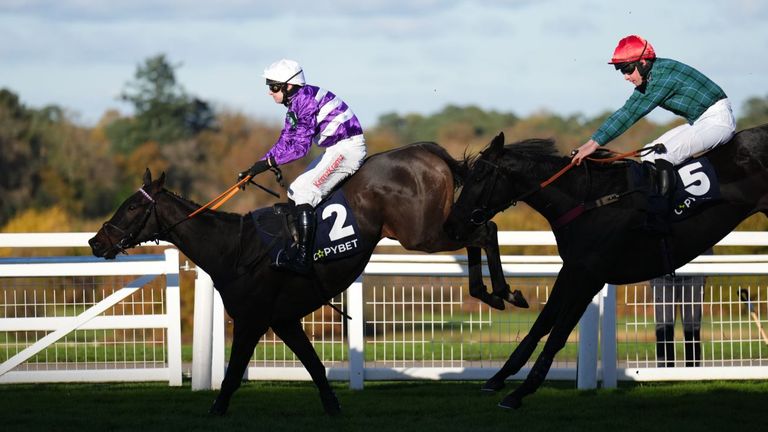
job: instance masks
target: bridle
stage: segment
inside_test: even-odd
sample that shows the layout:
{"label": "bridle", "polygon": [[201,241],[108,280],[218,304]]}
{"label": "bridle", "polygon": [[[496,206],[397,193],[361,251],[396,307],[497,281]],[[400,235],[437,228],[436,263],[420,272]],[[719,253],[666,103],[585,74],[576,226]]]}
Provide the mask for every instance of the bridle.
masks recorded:
{"label": "bridle", "polygon": [[[469,222],[477,226],[486,224],[491,217],[497,213],[503,211],[512,206],[516,206],[517,202],[521,201],[536,193],[553,182],[576,164],[570,163],[563,168],[548,179],[516,197],[508,204],[504,204],[490,208],[489,204],[496,188],[500,174],[508,179],[508,169],[502,166],[482,159],[478,159],[477,163],[483,163],[490,166],[493,170],[491,182],[491,186],[485,189],[482,197],[480,201],[480,207],[474,209],[470,214]],[[583,165],[587,170],[587,164]]]}
{"label": "bridle", "polygon": [[[142,219],[137,228],[130,232],[116,225],[109,221],[105,222],[102,227],[107,238],[110,239],[110,247],[109,251],[114,251],[117,253],[126,253],[126,250],[131,248],[146,240],[137,240],[136,238],[139,232],[143,230],[152,214],[154,213],[157,220],[156,207],[157,203],[155,199],[144,190],[143,186],[138,189],[149,202],[145,211],[141,216],[136,217]],[[164,229],[150,236],[149,240],[154,241],[159,243],[159,237],[168,231],[168,229]],[[121,238],[115,243],[111,242],[110,230],[119,232]],[[135,218],[129,223],[129,227],[137,219]]]}

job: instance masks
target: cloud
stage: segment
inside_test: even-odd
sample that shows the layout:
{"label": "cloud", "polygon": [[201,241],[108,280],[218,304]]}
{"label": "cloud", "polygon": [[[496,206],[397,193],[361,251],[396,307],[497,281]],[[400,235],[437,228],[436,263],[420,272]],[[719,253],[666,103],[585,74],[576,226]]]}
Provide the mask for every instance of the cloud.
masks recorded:
{"label": "cloud", "polygon": [[335,15],[364,17],[385,15],[398,16],[428,13],[451,7],[458,2],[435,0],[408,0],[404,1],[392,0],[338,0],[331,2],[311,0],[294,0],[290,2],[241,0],[220,0],[207,2],[184,0],[112,0],[108,1],[96,0],[6,0],[0,6],[0,14],[44,18],[51,20],[110,21],[142,20],[147,21],[175,19],[210,20],[234,20],[238,21],[290,15],[303,16],[324,16]]}

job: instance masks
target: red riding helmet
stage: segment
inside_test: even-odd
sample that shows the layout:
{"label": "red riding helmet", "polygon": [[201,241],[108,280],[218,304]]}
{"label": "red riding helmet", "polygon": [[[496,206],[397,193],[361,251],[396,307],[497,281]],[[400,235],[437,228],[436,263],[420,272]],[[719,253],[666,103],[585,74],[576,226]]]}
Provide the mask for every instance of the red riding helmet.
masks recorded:
{"label": "red riding helmet", "polygon": [[636,35],[630,35],[620,40],[614,51],[613,56],[609,64],[614,64],[634,62],[643,59],[655,59],[656,57],[655,51],[653,47],[648,41],[641,37]]}

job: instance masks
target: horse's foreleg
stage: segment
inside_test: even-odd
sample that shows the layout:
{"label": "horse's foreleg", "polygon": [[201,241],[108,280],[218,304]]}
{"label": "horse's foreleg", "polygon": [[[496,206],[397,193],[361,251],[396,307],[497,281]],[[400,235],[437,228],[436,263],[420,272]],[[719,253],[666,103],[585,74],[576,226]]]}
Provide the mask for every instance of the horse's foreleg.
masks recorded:
{"label": "horse's foreleg", "polygon": [[234,324],[232,348],[228,365],[224,379],[223,378],[221,389],[209,411],[210,414],[221,415],[225,414],[228,408],[233,393],[240,387],[244,373],[259,340],[266,331],[267,326],[254,326],[251,322],[235,320]]}
{"label": "horse's foreleg", "polygon": [[589,293],[597,292],[583,286],[562,287],[573,290],[579,289],[582,294],[567,297],[543,349],[523,383],[507,396],[499,403],[499,407],[515,409],[521,406],[523,397],[533,393],[539,388],[544,381],[556,354],[564,347],[568,337],[585,311],[593,296]]}
{"label": "horse's foreleg", "polygon": [[303,329],[300,320],[272,326],[273,330],[296,355],[309,373],[320,393],[320,396],[325,412],[330,415],[338,415],[341,411],[340,404],[327,379],[325,367],[316,352]]}
{"label": "horse's foreleg", "polygon": [[484,248],[490,274],[493,292],[493,296],[505,300],[515,306],[522,308],[529,308],[529,304],[519,290],[511,291],[503,272],[500,255],[500,250],[498,242],[498,230],[497,225],[493,222],[487,223],[487,237]]}
{"label": "horse's foreleg", "polygon": [[[518,307],[528,308],[527,302],[519,290],[511,292],[503,274],[497,235],[497,225],[490,221],[483,229],[478,229],[475,235],[476,237],[469,242],[467,249],[469,276],[469,293],[495,309],[505,310],[505,300]],[[493,290],[490,294],[483,282],[481,254],[481,248],[485,251]]]}
{"label": "horse's foreleg", "polygon": [[504,386],[507,378],[519,372],[532,355],[541,339],[550,332],[554,324],[558,314],[562,306],[562,301],[563,293],[557,287],[558,285],[556,281],[549,298],[533,324],[529,332],[515,349],[500,370],[492,377],[485,382],[480,390],[489,392],[501,390]]}
{"label": "horse's foreleg", "polygon": [[487,288],[483,282],[482,270],[481,251],[479,247],[467,246],[468,271],[469,275],[469,292],[473,297],[477,298],[497,310],[505,310],[505,305],[503,299],[488,292]]}

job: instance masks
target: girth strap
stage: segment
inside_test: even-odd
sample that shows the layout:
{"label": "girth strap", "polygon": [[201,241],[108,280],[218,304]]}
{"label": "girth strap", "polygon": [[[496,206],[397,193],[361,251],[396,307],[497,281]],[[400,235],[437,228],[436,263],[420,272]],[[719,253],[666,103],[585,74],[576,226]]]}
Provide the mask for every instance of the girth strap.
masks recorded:
{"label": "girth strap", "polygon": [[580,203],[575,207],[567,211],[555,220],[552,223],[553,228],[559,228],[569,223],[586,212],[603,206],[615,203],[621,198],[632,193],[640,191],[640,189],[633,189],[620,193],[613,193],[589,202],[583,203],[585,202]]}

